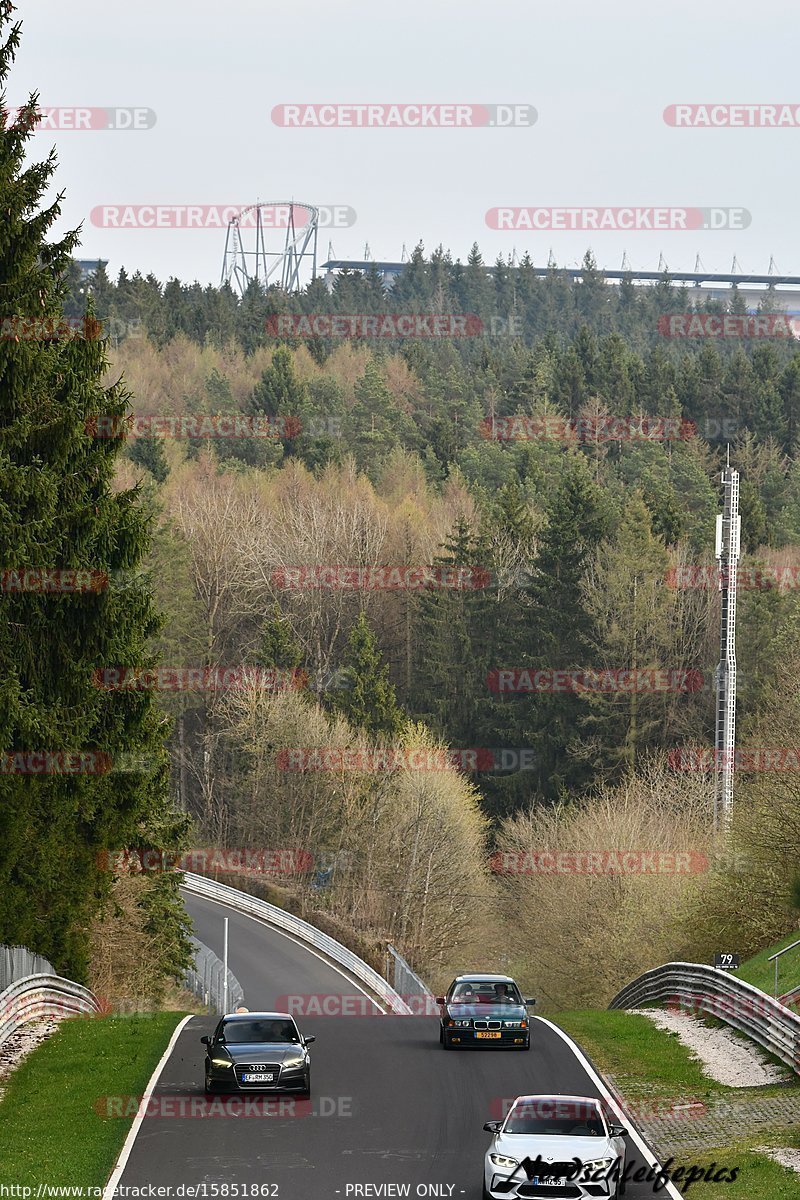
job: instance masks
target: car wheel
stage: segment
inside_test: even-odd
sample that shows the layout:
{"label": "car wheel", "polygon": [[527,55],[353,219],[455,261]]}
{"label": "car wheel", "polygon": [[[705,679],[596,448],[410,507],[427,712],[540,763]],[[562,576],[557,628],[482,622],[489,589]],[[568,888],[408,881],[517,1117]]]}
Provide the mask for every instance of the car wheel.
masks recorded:
{"label": "car wheel", "polygon": [[206,1075],[204,1082],[204,1090],[206,1095],[216,1094],[216,1090],[215,1086],[211,1083],[208,1077]]}
{"label": "car wheel", "polygon": [[442,1044],[444,1039],[443,1036],[443,1028],[440,1023],[439,1034],[439,1040],[440,1044]]}
{"label": "car wheel", "polygon": [[451,1043],[449,1042],[446,1034],[442,1033],[441,1039],[441,1043],[444,1050],[451,1050],[452,1048]]}
{"label": "car wheel", "polygon": [[487,1189],[485,1183],[484,1179],[482,1190],[482,1200],[493,1200],[490,1193]]}
{"label": "car wheel", "polygon": [[529,1038],[522,1047],[522,1050],[527,1051],[529,1051],[531,1047],[531,1043]]}
{"label": "car wheel", "polygon": [[305,1080],[305,1086],[299,1093],[300,1099],[309,1099],[311,1095],[311,1082],[310,1069]]}

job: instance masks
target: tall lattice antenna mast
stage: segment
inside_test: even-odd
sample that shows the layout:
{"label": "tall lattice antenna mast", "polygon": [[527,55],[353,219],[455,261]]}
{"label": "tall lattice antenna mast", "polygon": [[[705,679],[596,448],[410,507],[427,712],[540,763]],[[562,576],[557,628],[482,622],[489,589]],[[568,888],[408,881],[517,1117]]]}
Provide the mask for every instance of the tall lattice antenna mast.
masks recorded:
{"label": "tall lattice antenna mast", "polygon": [[716,518],[716,556],[719,566],[721,599],[720,660],[717,669],[714,823],[715,832],[727,832],[732,818],[735,739],[735,716],[737,676],[735,643],[736,633],[737,570],[740,551],[739,473],[729,465],[729,450],[726,465],[721,477],[724,489],[724,511]]}

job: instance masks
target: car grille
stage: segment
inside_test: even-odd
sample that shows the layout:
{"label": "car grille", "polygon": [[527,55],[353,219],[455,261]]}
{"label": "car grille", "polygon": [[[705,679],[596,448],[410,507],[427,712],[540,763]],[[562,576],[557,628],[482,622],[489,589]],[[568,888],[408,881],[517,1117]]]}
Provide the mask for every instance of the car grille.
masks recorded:
{"label": "car grille", "polygon": [[573,1159],[572,1161],[543,1162],[537,1169],[536,1173],[540,1175],[549,1175],[559,1177],[566,1177],[576,1175],[576,1165]]}
{"label": "car grille", "polygon": [[500,1030],[502,1024],[500,1020],[475,1020],[473,1023],[475,1029],[488,1030]]}
{"label": "car grille", "polygon": [[[235,1068],[236,1080],[239,1085],[249,1088],[274,1088],[280,1080],[281,1065],[277,1063],[236,1063]],[[243,1077],[244,1073],[272,1073],[274,1077],[272,1083],[243,1083]]]}

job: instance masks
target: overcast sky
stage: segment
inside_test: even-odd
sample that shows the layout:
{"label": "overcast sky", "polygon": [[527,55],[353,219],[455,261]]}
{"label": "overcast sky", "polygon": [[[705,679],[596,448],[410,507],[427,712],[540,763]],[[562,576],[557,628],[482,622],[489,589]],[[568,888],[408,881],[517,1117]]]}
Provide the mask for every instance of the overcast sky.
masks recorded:
{"label": "overcast sky", "polygon": [[[110,229],[92,223],[92,210],[101,205],[234,205],[293,198],[354,209],[355,224],[320,234],[321,263],[331,241],[337,258],[361,258],[366,242],[377,259],[397,259],[421,240],[429,250],[441,243],[462,259],[476,240],[488,262],[515,249],[545,264],[551,251],[559,265],[574,264],[590,246],[601,266],[619,267],[625,251],[633,268],[655,269],[661,254],[672,269],[692,269],[698,252],[706,270],[729,270],[735,253],[743,271],[766,272],[771,254],[784,274],[800,274],[796,229],[800,128],[673,128],[664,121],[664,108],[675,103],[778,103],[800,108],[797,64],[799,15],[796,0],[646,3],[641,0],[567,0],[546,4],[528,0],[283,0],[18,0],[24,40],[8,88],[8,104],[16,105],[38,88],[43,106],[153,109],[157,123],[147,130],[39,130],[32,143],[40,156],[55,144],[59,158],[56,187],[66,190],[63,229],[84,223],[80,256],[108,258],[110,268],[218,283],[225,236],[219,229]],[[530,128],[285,128],[271,119],[275,105],[326,103],[532,104],[539,117]],[[746,230],[491,230],[485,214],[496,206],[741,207],[752,217]]]}

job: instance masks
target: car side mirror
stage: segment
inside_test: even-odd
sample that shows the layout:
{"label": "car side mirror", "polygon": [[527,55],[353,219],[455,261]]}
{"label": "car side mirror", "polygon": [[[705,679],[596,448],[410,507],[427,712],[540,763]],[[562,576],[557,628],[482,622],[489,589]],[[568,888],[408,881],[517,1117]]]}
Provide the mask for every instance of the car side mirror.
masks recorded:
{"label": "car side mirror", "polygon": [[535,1006],[536,1002],[535,998],[527,998],[525,1001],[525,1005],[528,1006]]}
{"label": "car side mirror", "polygon": [[627,1136],[628,1130],[623,1126],[619,1124],[610,1124],[610,1135],[613,1137],[622,1137]]}
{"label": "car side mirror", "polygon": [[206,1035],[200,1038],[201,1043],[207,1045],[211,1045],[211,1040],[210,1036]]}
{"label": "car side mirror", "polygon": [[491,1121],[484,1123],[483,1128],[486,1131],[492,1133],[498,1133],[502,1127],[503,1121]]}
{"label": "car side mirror", "polygon": [[310,1035],[302,1039],[305,1046],[306,1046],[316,1041],[315,1035]]}
{"label": "car side mirror", "polygon": [[441,996],[437,996],[436,998],[435,996],[435,1003],[438,1005],[444,1005],[445,1003],[445,997]]}

